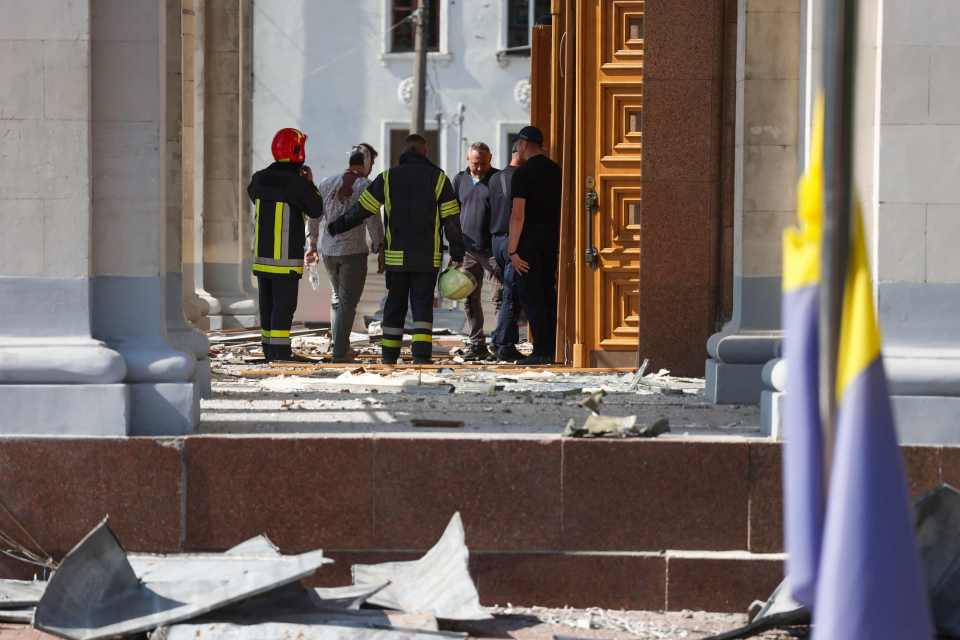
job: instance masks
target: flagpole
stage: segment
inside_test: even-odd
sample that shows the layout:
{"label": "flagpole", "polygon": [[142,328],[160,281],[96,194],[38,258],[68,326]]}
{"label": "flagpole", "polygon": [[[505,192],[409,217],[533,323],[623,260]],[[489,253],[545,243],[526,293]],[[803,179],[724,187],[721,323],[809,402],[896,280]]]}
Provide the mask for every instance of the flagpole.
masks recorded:
{"label": "flagpole", "polygon": [[853,195],[852,164],[855,48],[856,44],[857,0],[824,0],[824,45],[823,74],[825,118],[824,125],[824,212],[822,246],[822,263],[819,323],[819,402],[823,434],[824,468],[828,487],[834,441],[837,398],[837,359],[845,282],[848,262]]}

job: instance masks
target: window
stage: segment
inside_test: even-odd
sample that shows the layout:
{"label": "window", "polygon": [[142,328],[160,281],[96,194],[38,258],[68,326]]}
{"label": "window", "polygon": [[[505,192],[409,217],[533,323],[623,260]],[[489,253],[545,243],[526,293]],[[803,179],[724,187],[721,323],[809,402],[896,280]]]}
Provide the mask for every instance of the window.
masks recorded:
{"label": "window", "polygon": [[[417,0],[390,0],[390,26],[399,25],[389,31],[390,52],[394,53],[413,52],[415,39],[415,25],[413,20],[406,20],[417,7]],[[429,11],[427,33],[427,41],[428,51],[439,51],[440,15],[440,0],[425,0]],[[404,24],[399,24],[402,20]]]}
{"label": "window", "polygon": [[550,0],[507,0],[507,34],[506,45],[508,49],[529,47],[531,43],[531,32],[533,25],[538,24],[548,23],[550,16]]}
{"label": "window", "polygon": [[519,139],[519,133],[511,132],[507,134],[506,145],[506,152],[505,156],[504,163],[505,164],[509,163],[514,143]]}
{"label": "window", "polygon": [[518,139],[518,132],[527,124],[523,122],[498,122],[498,148],[494,150],[494,166],[501,168],[509,164],[511,157],[511,150],[513,145]]}
{"label": "window", "polygon": [[[399,162],[399,157],[403,153],[405,146],[405,140],[409,133],[409,129],[394,128],[389,131],[389,145],[390,161],[388,166],[396,166]],[[420,132],[428,142],[428,156],[433,163],[440,167],[439,159],[439,145],[438,130],[428,130]]]}

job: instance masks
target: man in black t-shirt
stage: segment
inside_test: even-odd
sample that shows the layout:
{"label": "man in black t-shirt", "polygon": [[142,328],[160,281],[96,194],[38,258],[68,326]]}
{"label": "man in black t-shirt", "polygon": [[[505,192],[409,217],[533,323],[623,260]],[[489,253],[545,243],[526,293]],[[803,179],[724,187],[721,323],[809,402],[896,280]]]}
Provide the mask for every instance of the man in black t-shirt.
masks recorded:
{"label": "man in black t-shirt", "polygon": [[518,149],[525,163],[514,172],[511,187],[513,206],[510,222],[508,254],[517,275],[517,286],[521,303],[529,320],[534,344],[533,355],[520,361],[524,365],[552,364],[554,359],[556,338],[557,306],[556,273],[559,244],[562,168],[543,154],[543,135],[537,127],[527,126],[520,131]]}

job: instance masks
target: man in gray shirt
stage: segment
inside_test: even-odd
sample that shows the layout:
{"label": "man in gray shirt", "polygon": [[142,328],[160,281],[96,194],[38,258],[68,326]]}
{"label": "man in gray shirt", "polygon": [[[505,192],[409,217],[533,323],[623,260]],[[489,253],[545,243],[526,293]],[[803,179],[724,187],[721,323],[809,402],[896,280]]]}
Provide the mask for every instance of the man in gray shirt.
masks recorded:
{"label": "man in gray shirt", "polygon": [[496,264],[491,255],[490,214],[490,182],[497,172],[491,165],[492,153],[484,142],[476,142],[470,146],[467,154],[468,168],[456,175],[453,181],[453,188],[460,205],[460,220],[466,251],[463,268],[474,276],[478,285],[465,302],[465,308],[470,344],[464,355],[465,360],[476,361],[490,360],[494,358],[487,347],[484,332],[484,315],[482,307],[482,287],[484,276],[488,274],[494,279],[498,278]]}
{"label": "man in gray shirt", "polygon": [[383,273],[383,250],[384,230],[380,216],[370,216],[365,219],[364,224],[333,237],[326,231],[327,224],[336,220],[346,213],[358,200],[370,183],[369,178],[377,153],[370,144],[362,143],[352,148],[349,154],[349,167],[344,173],[323,179],[318,188],[324,203],[324,225],[318,220],[309,220],[308,252],[304,258],[308,265],[318,260],[317,247],[319,235],[319,251],[329,278],[332,290],[331,303],[333,314],[332,323],[333,345],[333,362],[350,362],[354,359],[349,339],[357,308],[366,281],[368,252],[367,233],[370,240],[370,250],[380,254],[379,273]]}

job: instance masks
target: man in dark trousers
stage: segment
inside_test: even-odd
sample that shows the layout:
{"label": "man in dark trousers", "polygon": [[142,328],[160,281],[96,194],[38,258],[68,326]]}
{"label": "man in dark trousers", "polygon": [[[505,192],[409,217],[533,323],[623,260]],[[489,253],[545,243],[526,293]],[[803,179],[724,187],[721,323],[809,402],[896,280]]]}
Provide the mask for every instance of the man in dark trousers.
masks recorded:
{"label": "man in dark trousers", "polygon": [[487,143],[475,142],[470,146],[467,156],[468,168],[457,174],[453,181],[453,188],[461,207],[460,220],[465,247],[464,270],[472,274],[477,282],[477,286],[465,302],[465,312],[467,320],[470,344],[463,357],[466,361],[491,360],[492,356],[486,345],[484,330],[484,315],[482,305],[482,286],[485,275],[495,278],[499,277],[491,254],[490,225],[491,216],[490,189],[491,181],[498,171],[491,166],[492,155]]}
{"label": "man in dark trousers", "polygon": [[523,162],[519,149],[519,142],[514,142],[510,165],[496,174],[490,181],[490,195],[491,217],[490,225],[492,252],[500,273],[501,283],[501,302],[498,311],[496,328],[491,336],[496,358],[501,361],[516,362],[523,357],[516,348],[516,344],[519,340],[518,319],[520,312],[520,305],[516,283],[516,274],[508,255],[509,228],[512,211],[511,185],[514,173]]}
{"label": "man in dark trousers", "polygon": [[307,218],[320,218],[323,214],[322,199],[314,183],[309,167],[304,166],[306,135],[297,129],[287,128],[277,132],[272,143],[273,164],[253,175],[247,191],[256,211],[255,249],[252,270],[258,279],[260,320],[264,355],[268,361],[293,359],[290,341],[290,332],[297,303],[299,282],[304,270],[304,256],[306,240],[305,222]]}
{"label": "man in dark trousers", "polygon": [[526,126],[519,132],[518,150],[525,163],[514,172],[511,188],[513,204],[509,231],[508,254],[516,273],[520,299],[529,320],[535,348],[531,356],[520,361],[521,365],[540,365],[553,363],[555,350],[557,313],[556,269],[558,261],[562,171],[560,166],[545,156],[542,149],[543,139],[542,132],[534,126]]}
{"label": "man in dark trousers", "polygon": [[361,195],[359,201],[345,214],[327,226],[328,232],[334,236],[361,224],[368,216],[379,214],[382,206],[384,211],[386,284],[388,291],[382,322],[382,357],[384,364],[396,364],[401,352],[405,318],[409,302],[414,323],[411,348],[414,364],[430,364],[432,360],[432,333],[434,292],[442,257],[441,228],[448,242],[451,259],[456,264],[463,262],[464,248],[460,225],[460,207],[448,177],[427,158],[427,141],[419,134],[411,134],[405,141],[406,149],[399,159],[399,164],[381,173]]}

